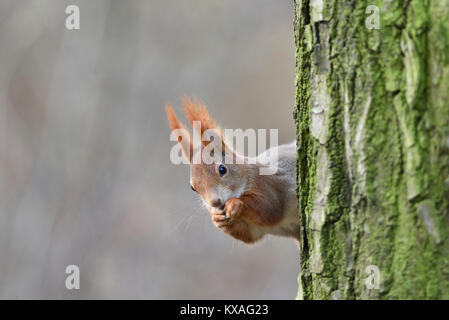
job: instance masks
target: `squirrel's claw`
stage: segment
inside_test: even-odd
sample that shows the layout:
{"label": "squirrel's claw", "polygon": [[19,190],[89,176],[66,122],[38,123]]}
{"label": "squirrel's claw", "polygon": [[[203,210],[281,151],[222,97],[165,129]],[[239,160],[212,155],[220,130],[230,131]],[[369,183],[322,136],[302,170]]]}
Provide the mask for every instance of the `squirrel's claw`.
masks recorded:
{"label": "squirrel's claw", "polygon": [[215,226],[224,231],[228,233],[233,227],[236,221],[238,214],[242,211],[243,207],[243,203],[240,199],[234,198],[230,198],[226,203],[222,210],[216,209],[211,211],[212,219]]}
{"label": "squirrel's claw", "polygon": [[221,212],[221,216],[222,214],[224,216],[226,221],[229,222],[230,222],[230,216],[229,218],[226,214],[226,210],[224,210]]}
{"label": "squirrel's claw", "polygon": [[229,227],[231,224],[232,223],[228,217],[222,213],[212,214],[212,220],[215,225],[219,228],[221,229],[222,228]]}

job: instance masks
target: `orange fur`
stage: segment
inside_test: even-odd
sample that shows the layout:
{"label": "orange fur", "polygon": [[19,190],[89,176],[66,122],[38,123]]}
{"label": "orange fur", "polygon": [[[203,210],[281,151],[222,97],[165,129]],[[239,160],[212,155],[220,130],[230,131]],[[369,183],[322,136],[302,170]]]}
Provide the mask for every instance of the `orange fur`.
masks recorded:
{"label": "orange fur", "polygon": [[[187,96],[186,96],[181,99],[184,109],[185,116],[193,126],[193,122],[201,122],[201,131],[197,132],[203,137],[204,132],[207,130],[213,130],[216,136],[220,137],[222,143],[221,147],[224,152],[226,149],[226,145],[224,141],[223,133],[221,129],[217,124],[211,117],[208,112],[203,102],[194,96],[193,99]],[[206,146],[211,142],[207,141],[201,141],[204,146]],[[229,148],[228,151],[232,152]]]}
{"label": "orange fur", "polygon": [[193,126],[193,121],[197,121],[201,122],[201,130],[200,134],[202,135],[206,130],[212,129],[216,129],[221,131],[218,127],[216,123],[210,116],[204,104],[200,100],[193,96],[193,101],[190,97],[186,96],[182,98],[182,103],[184,107],[185,116]]}
{"label": "orange fur", "polygon": [[172,131],[178,129],[183,129],[185,128],[183,124],[179,121],[173,108],[171,105],[166,105],[165,109],[166,109],[167,118],[169,123],[170,128]]}
{"label": "orange fur", "polygon": [[[191,135],[190,131],[186,129],[182,122],[178,119],[174,110],[172,106],[170,105],[166,105],[165,109],[166,109],[167,118],[169,123],[170,129],[173,131],[179,129],[183,129],[189,135],[184,137],[179,136],[178,138],[178,142],[181,146],[184,155],[190,163],[193,155],[193,144],[191,140]],[[185,140],[183,142],[183,139],[187,139]]]}

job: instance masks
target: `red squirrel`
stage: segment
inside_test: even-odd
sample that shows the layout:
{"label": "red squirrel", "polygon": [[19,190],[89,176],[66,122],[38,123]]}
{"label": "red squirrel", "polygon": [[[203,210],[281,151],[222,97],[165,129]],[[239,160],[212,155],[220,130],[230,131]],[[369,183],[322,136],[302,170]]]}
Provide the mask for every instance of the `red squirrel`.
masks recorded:
{"label": "red squirrel", "polygon": [[[300,222],[297,208],[296,185],[296,146],[295,142],[274,147],[251,159],[239,154],[226,142],[222,130],[210,116],[204,104],[196,98],[192,99],[185,96],[182,100],[185,115],[201,138],[207,129],[216,133],[219,138],[211,141],[203,141],[195,148],[191,138],[193,133],[189,132],[178,118],[172,106],[167,105],[166,110],[168,121],[172,131],[180,129],[188,133],[177,139],[184,157],[190,165],[190,181],[191,189],[199,194],[205,206],[209,212],[213,223],[216,227],[232,237],[248,244],[256,242],[267,234],[290,237],[299,241],[300,233]],[[210,143],[221,144],[221,149],[226,151],[220,156],[221,160],[208,164],[201,160],[201,153]],[[261,175],[259,170],[267,164],[266,159],[270,158],[270,151],[277,151],[277,167],[274,174],[268,175]],[[225,154],[231,155],[233,162],[225,161]],[[200,123],[200,127],[194,125],[194,122]]]}

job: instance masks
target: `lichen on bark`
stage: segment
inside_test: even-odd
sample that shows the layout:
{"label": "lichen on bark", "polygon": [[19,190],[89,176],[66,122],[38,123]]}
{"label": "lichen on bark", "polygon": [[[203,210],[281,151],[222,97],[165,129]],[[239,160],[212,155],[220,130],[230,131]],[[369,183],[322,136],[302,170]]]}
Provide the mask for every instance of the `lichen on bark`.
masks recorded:
{"label": "lichen on bark", "polygon": [[[449,298],[449,40],[449,7],[440,1],[372,1],[295,0],[296,77],[296,103],[294,115],[297,128],[297,189],[302,227],[301,260],[298,299],[342,299]],[[376,5],[380,11],[380,29],[369,29],[365,26],[367,5]],[[371,265],[380,270],[379,287],[366,286]]]}

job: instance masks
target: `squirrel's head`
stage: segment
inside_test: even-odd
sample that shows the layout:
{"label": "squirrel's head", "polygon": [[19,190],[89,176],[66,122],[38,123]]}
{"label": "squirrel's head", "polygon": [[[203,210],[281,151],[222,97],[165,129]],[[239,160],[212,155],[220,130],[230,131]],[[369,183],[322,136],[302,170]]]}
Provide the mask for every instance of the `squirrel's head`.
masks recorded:
{"label": "squirrel's head", "polygon": [[[178,141],[184,157],[190,165],[190,183],[191,189],[199,194],[206,206],[222,209],[227,200],[232,197],[239,197],[243,192],[248,182],[247,179],[249,167],[241,164],[246,162],[246,159],[235,152],[225,143],[222,131],[208,113],[203,103],[195,98],[193,100],[186,96],[182,100],[185,115],[191,124],[196,135],[192,138],[191,132],[187,130],[177,117],[171,106],[166,106],[167,117],[173,134],[177,130]],[[194,143],[195,137],[198,137],[198,143]]]}
{"label": "squirrel's head", "polygon": [[[245,189],[247,183],[246,178],[246,173],[243,166],[233,163],[227,163],[223,155],[223,160],[208,164],[202,163],[198,164],[192,163],[190,166],[190,184],[192,189],[200,195],[206,206],[221,209],[223,208],[226,201],[233,197],[239,197]],[[199,151],[194,156],[194,158],[201,155]]]}

